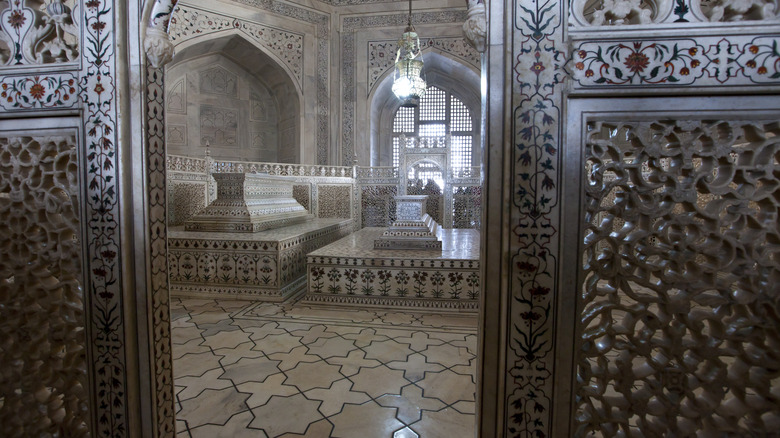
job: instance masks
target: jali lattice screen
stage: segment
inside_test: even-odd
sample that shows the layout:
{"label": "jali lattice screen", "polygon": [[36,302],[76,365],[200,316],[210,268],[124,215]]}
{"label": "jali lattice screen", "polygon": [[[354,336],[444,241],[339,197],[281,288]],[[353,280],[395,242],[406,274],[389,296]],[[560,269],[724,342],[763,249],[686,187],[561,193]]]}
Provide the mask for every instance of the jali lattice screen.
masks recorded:
{"label": "jali lattice screen", "polygon": [[578,354],[577,412],[578,436],[768,436],[780,427],[780,305],[780,223],[778,216],[780,201],[780,123],[773,122],[685,121],[683,122],[590,123],[587,127],[585,189],[584,281],[581,292],[581,348]]}
{"label": "jali lattice screen", "polygon": [[86,357],[86,342],[81,263],[81,245],[78,202],[78,165],[75,134],[64,134],[44,137],[0,137],[0,435],[7,437],[55,436],[81,437],[89,435],[89,420]]}

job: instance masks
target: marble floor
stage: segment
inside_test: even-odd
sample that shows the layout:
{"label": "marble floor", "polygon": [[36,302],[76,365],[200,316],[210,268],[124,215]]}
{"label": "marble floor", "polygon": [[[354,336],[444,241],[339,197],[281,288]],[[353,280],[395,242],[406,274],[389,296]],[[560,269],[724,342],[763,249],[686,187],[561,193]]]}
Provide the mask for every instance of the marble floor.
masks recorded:
{"label": "marble floor", "polygon": [[337,309],[323,305],[258,303],[246,301],[172,298],[172,330],[176,399],[177,437],[215,437],[408,438],[474,438],[477,319],[476,314],[440,313],[364,308]]}

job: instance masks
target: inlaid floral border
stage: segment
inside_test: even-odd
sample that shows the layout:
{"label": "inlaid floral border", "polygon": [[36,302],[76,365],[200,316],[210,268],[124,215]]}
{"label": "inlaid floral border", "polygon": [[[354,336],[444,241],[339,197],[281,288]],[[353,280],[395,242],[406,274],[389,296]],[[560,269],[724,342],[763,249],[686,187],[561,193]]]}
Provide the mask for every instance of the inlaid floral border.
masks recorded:
{"label": "inlaid floral border", "polygon": [[679,86],[736,86],[762,84],[780,84],[780,36],[731,36],[727,37],[712,36],[695,38],[641,39],[621,41],[592,40],[576,44],[572,53],[569,67],[575,89],[615,87]]}

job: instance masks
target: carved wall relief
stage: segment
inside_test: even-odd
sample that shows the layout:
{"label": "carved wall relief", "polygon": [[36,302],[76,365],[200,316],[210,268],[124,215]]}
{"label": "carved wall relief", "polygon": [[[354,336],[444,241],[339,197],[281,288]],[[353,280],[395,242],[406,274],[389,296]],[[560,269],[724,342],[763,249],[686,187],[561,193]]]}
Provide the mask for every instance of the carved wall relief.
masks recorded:
{"label": "carved wall relief", "polygon": [[55,436],[89,437],[89,399],[87,379],[86,344],[79,203],[78,166],[75,134],[64,132],[57,136],[39,137],[25,136],[0,138],[0,249],[0,340],[0,363],[4,364],[0,374],[0,429],[6,437]]}
{"label": "carved wall relief", "polygon": [[219,66],[213,67],[199,72],[200,93],[218,94],[233,97],[237,97],[238,83],[237,76],[231,72]]}
{"label": "carved wall relief", "polygon": [[186,94],[186,78],[182,78],[171,86],[167,95],[166,106],[167,112],[179,114],[186,114],[187,103]]}
{"label": "carved wall relief", "polygon": [[667,22],[685,23],[690,22],[734,22],[778,19],[778,0],[573,0],[572,5],[570,24],[576,27],[634,25]]}
{"label": "carved wall relief", "polygon": [[772,386],[780,376],[778,298],[780,246],[778,158],[780,151],[780,126],[777,121],[757,122],[701,121],[682,122],[589,123],[586,144],[585,230],[581,320],[582,344],[578,354],[577,422],[579,434],[612,436],[626,434],[694,436],[698,433],[717,435],[761,436],[773,431],[780,416]]}
{"label": "carved wall relief", "polygon": [[186,144],[187,133],[187,129],[186,125],[179,125],[169,124],[166,126],[167,138],[167,142],[174,144]]}
{"label": "carved wall relief", "polygon": [[0,62],[10,65],[39,64],[69,62],[78,60],[80,30],[73,17],[77,17],[79,12],[77,1],[57,0],[42,1],[40,0],[8,1],[8,8],[0,12],[0,39],[3,43],[0,53]]}
{"label": "carved wall relief", "polygon": [[218,108],[208,105],[200,105],[200,144],[204,146],[207,144],[222,146],[237,146],[238,117],[237,110]]}

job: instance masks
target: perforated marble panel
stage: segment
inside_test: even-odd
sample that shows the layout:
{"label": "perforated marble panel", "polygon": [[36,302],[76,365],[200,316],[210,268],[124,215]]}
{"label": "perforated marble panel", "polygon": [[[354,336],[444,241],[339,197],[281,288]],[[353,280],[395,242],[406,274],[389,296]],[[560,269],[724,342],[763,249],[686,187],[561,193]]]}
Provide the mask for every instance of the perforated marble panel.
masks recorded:
{"label": "perforated marble panel", "polygon": [[78,165],[75,136],[67,132],[57,136],[43,137],[0,137],[0,264],[0,435],[5,437],[58,436],[89,437],[89,412],[88,405],[85,324],[82,277],[78,189]]}
{"label": "perforated marble panel", "polygon": [[393,185],[371,185],[371,186],[361,186],[361,205],[362,227],[385,227],[395,220],[395,202],[394,198],[397,194],[397,186]]}
{"label": "perforated marble panel", "polygon": [[778,311],[780,275],[780,198],[780,125],[776,122],[687,121],[683,122],[659,121],[655,122],[591,123],[587,126],[585,195],[584,282],[581,292],[583,311],[581,315],[582,346],[578,353],[577,422],[580,436],[767,436],[776,433],[780,420],[777,386],[780,381],[780,317]]}
{"label": "perforated marble panel", "polygon": [[311,185],[309,184],[297,184],[293,186],[293,198],[311,213],[311,201],[310,203]]}
{"label": "perforated marble panel", "polygon": [[318,211],[318,217],[323,218],[351,218],[351,195],[352,185],[326,185],[322,184],[317,187],[318,193],[317,197]]}
{"label": "perforated marble panel", "polygon": [[481,229],[482,198],[482,190],[481,186],[462,186],[460,187],[453,187],[453,228],[468,228]]}
{"label": "perforated marble panel", "polygon": [[169,188],[168,221],[170,226],[182,225],[184,222],[206,206],[206,183],[176,182],[169,181],[171,188]]}

